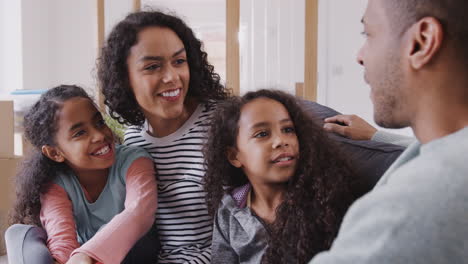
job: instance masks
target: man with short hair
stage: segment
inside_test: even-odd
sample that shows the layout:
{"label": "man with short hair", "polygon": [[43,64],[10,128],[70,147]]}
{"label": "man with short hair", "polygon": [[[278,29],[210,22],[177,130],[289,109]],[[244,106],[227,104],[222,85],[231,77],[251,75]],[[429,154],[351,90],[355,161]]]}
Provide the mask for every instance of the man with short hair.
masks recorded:
{"label": "man with short hair", "polygon": [[468,16],[464,15],[468,7],[468,0],[369,0],[363,20],[366,41],[358,55],[358,62],[365,67],[365,79],[371,87],[371,96],[374,106],[374,119],[378,125],[388,128],[401,128],[410,126],[419,142],[412,144],[389,169],[373,190],[353,204],[344,218],[340,231],[330,250],[316,255],[310,263],[314,264],[369,263],[375,264],[406,263],[468,263]]}

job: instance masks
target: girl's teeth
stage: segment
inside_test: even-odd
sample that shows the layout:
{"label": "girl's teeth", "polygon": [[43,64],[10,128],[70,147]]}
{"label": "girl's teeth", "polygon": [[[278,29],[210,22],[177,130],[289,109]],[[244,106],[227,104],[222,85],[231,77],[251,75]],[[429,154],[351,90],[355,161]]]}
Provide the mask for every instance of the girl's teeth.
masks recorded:
{"label": "girl's teeth", "polygon": [[96,153],[96,155],[102,155],[107,154],[110,150],[109,146],[107,146],[103,148]]}
{"label": "girl's teeth", "polygon": [[165,97],[174,97],[178,95],[179,95],[180,91],[180,89],[177,89],[177,90],[169,92],[164,92],[163,95]]}
{"label": "girl's teeth", "polygon": [[276,161],[277,162],[288,161],[292,159],[291,157],[283,157],[285,158],[281,158]]}

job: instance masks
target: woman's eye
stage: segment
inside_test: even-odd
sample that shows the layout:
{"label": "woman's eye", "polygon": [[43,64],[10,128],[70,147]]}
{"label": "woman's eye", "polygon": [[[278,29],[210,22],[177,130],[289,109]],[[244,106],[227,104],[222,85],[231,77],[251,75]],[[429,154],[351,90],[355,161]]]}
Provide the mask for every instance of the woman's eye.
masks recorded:
{"label": "woman's eye", "polygon": [[268,136],[268,133],[264,131],[260,132],[254,135],[256,136],[253,137],[257,138],[260,138]]}
{"label": "woman's eye", "polygon": [[160,68],[160,65],[156,64],[152,64],[150,65],[145,67],[144,70],[149,70],[147,71],[155,70]]}
{"label": "woman's eye", "polygon": [[294,133],[295,131],[294,127],[287,127],[282,130],[286,133]]}
{"label": "woman's eye", "polygon": [[186,59],[177,59],[175,62],[176,65],[178,65],[182,64],[186,62]]}

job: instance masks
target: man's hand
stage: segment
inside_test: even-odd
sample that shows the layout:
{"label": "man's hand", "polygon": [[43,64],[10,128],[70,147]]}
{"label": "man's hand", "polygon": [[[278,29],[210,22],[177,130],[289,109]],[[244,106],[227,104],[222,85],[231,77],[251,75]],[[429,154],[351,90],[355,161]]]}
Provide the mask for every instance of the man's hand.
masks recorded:
{"label": "man's hand", "polygon": [[335,133],[354,140],[370,140],[377,131],[377,129],[372,126],[360,117],[356,115],[337,115],[332,117],[324,119],[324,128],[326,131]]}
{"label": "man's hand", "polygon": [[83,253],[78,253],[76,254],[75,254],[68,260],[66,264],[92,264],[94,263],[92,258],[87,255]]}

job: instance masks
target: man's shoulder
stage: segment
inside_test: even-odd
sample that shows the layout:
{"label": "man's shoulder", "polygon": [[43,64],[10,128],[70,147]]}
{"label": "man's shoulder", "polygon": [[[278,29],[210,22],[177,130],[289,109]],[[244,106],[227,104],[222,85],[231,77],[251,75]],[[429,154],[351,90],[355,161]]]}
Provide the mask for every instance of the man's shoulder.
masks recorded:
{"label": "man's shoulder", "polygon": [[468,162],[464,161],[466,155],[461,156],[461,153],[457,153],[446,155],[428,152],[420,155],[390,173],[387,182],[375,188],[364,201],[363,205],[380,207],[384,210],[391,210],[395,214],[401,214],[405,221],[424,222],[436,222],[449,224],[455,221],[459,218],[466,218],[466,213],[468,210],[468,203],[464,202],[468,200],[468,193],[466,190],[468,187]]}
{"label": "man's shoulder", "polygon": [[453,189],[462,186],[467,186],[468,182],[468,163],[466,159],[468,156],[468,143],[448,142],[442,146],[438,146],[431,148],[424,149],[424,145],[421,149],[421,153],[413,159],[391,173],[389,182],[393,182],[405,184],[412,183],[425,186],[432,184],[434,188],[451,186]]}

